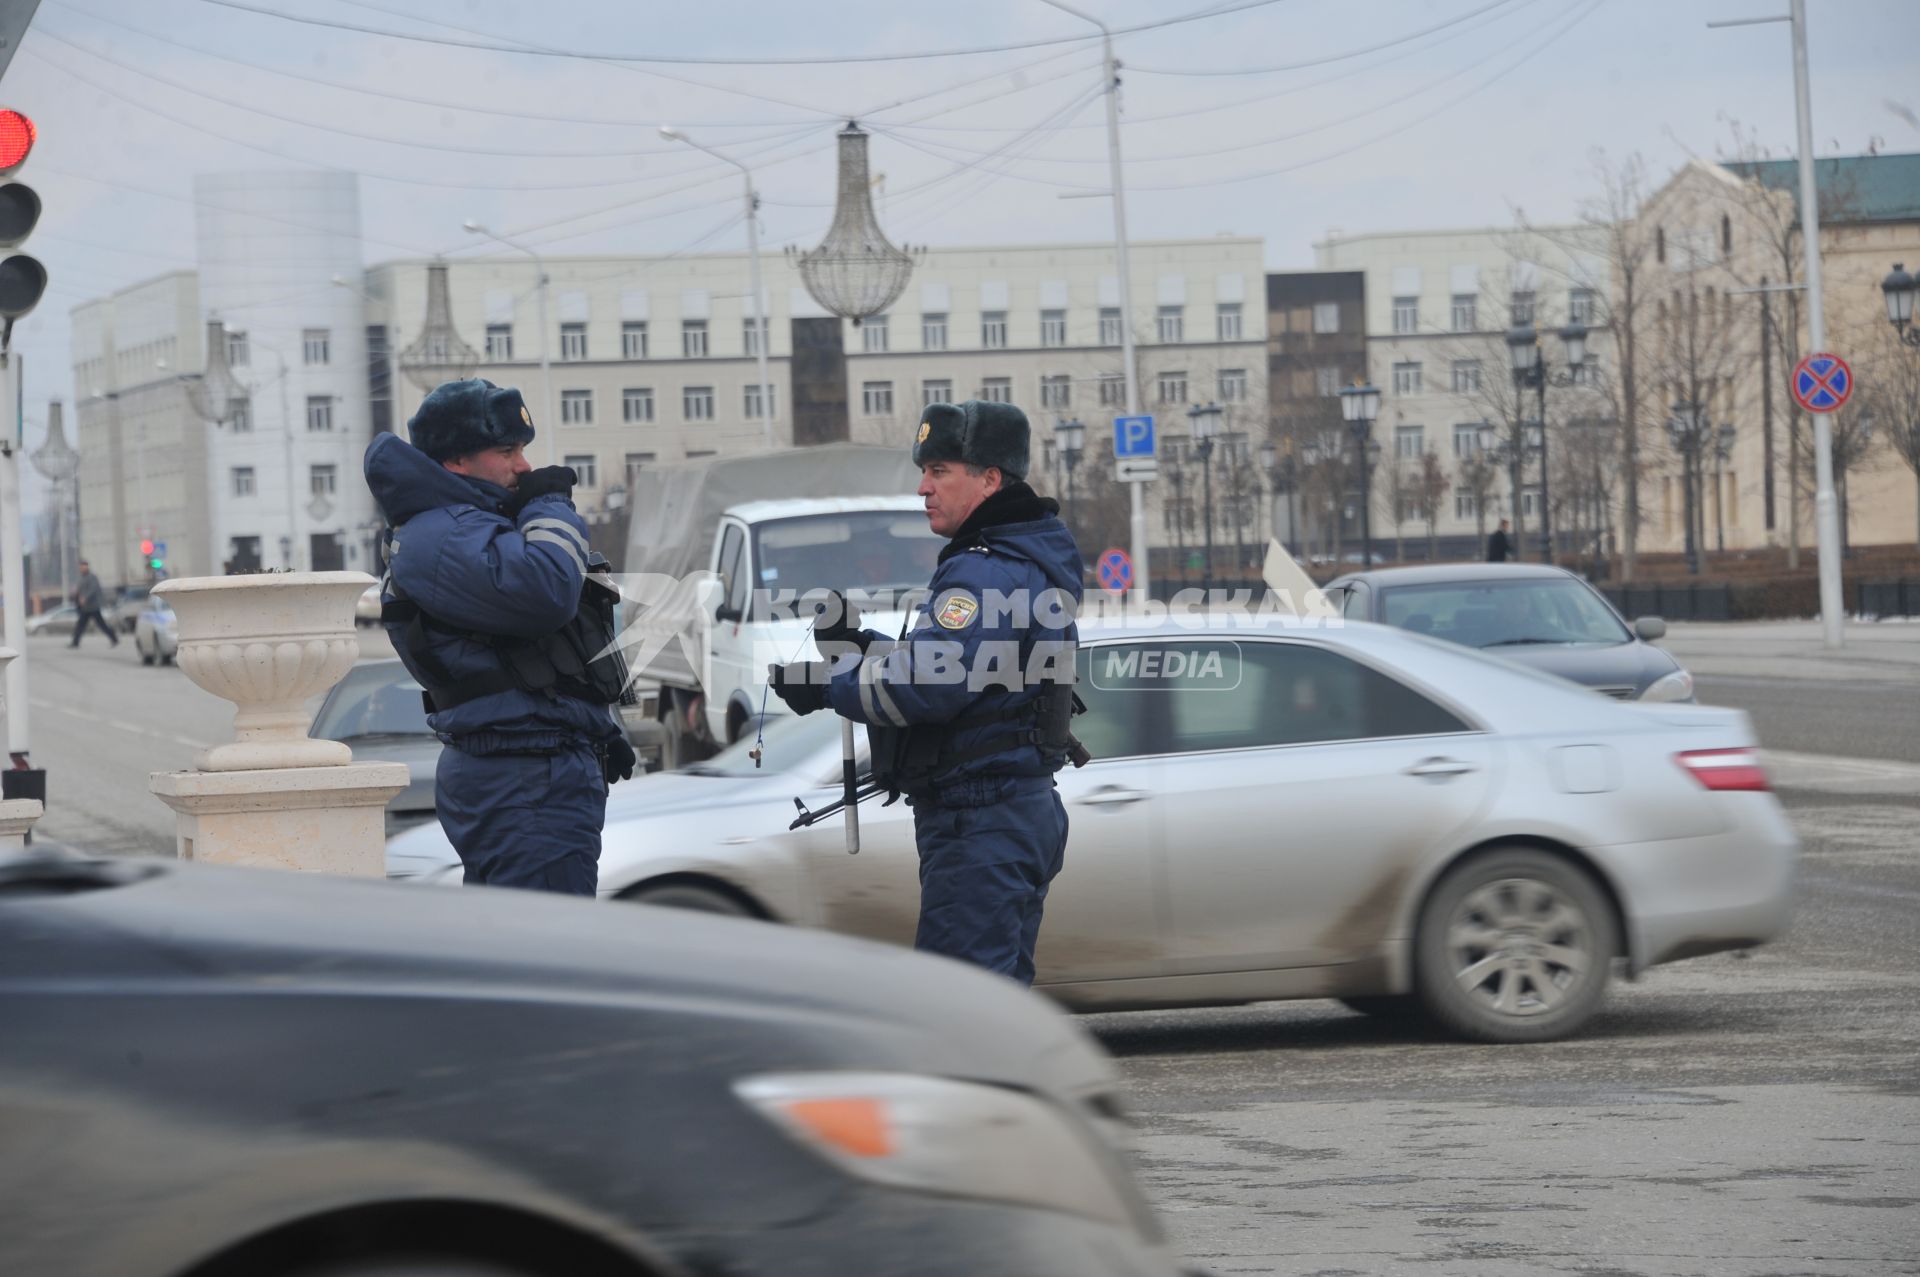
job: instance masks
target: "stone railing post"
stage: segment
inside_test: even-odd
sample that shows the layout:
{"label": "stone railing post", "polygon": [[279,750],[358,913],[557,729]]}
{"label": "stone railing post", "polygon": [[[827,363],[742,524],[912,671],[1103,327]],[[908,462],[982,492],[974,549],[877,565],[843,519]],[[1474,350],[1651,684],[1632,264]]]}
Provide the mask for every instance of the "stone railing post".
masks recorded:
{"label": "stone railing post", "polygon": [[149,788],[177,814],[177,855],[183,860],[384,877],[384,805],[409,782],[404,763],[355,763],[346,744],[307,737],[307,702],[339,682],[359,655],[353,607],[373,579],[359,572],[296,572],[168,580],[155,587],[177,615],[178,665],[201,689],[235,703],[235,741],[203,750],[195,770],[152,773]]}
{"label": "stone railing post", "polygon": [[[26,835],[33,825],[43,814],[43,804],[39,799],[22,799],[0,800],[0,850],[24,848]],[[0,676],[4,676],[5,667],[19,656],[15,649],[0,646]],[[0,765],[4,765],[4,755],[0,755]],[[4,678],[0,677],[0,687],[4,687]]]}

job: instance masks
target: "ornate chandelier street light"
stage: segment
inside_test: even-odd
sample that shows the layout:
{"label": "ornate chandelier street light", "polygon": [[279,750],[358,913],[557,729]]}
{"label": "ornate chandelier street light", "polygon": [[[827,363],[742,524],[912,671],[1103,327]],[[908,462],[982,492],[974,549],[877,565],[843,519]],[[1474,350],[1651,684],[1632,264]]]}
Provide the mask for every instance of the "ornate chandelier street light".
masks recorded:
{"label": "ornate chandelier street light", "polygon": [[838,176],[834,218],[824,240],[817,248],[797,255],[797,268],[810,295],[829,313],[856,321],[884,312],[904,291],[919,252],[910,253],[892,245],[879,225],[872,204],[867,149],[869,134],[852,121],[839,133]]}
{"label": "ornate chandelier street light", "polygon": [[460,338],[451,321],[447,268],[445,262],[433,262],[428,267],[426,310],[422,329],[415,341],[400,352],[398,362],[401,369],[412,383],[423,391],[430,391],[444,382],[470,378],[478,366],[479,358],[477,350]]}

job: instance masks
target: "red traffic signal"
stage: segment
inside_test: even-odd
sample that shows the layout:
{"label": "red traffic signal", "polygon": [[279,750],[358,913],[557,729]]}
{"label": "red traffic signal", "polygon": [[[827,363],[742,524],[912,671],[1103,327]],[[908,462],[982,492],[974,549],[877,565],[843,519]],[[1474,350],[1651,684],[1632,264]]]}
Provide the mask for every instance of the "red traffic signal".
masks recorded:
{"label": "red traffic signal", "polygon": [[19,168],[27,159],[37,138],[37,130],[30,117],[11,109],[0,109],[0,176],[4,176]]}
{"label": "red traffic signal", "polygon": [[143,556],[152,557],[154,550],[154,541],[149,538],[141,540],[140,547],[140,551]]}

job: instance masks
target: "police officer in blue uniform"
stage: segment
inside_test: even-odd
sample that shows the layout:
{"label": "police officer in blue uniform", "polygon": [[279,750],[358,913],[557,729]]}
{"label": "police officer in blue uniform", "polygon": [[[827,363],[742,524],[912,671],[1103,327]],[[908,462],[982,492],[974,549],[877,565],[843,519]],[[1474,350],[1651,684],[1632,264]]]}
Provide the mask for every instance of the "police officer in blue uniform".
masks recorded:
{"label": "police officer in blue uniform", "polygon": [[1023,412],[1008,403],[972,401],[927,407],[912,451],[931,529],[947,538],[924,604],[897,643],[854,626],[844,611],[824,616],[814,632],[823,652],[842,651],[841,659],[771,667],[772,688],[798,714],[825,707],[868,726],[876,780],[905,795],[913,808],[922,894],[915,948],[970,962],[1030,986],[1044,901],[1063,860],[1069,823],[1052,778],[1077,746],[1066,730],[1073,703],[1075,620],[1082,593],[1083,560],[1053,501],[1039,497],[1024,481],[1029,465],[1029,425]]}
{"label": "police officer in blue uniform", "polygon": [[426,691],[430,725],[444,744],[436,775],[436,814],[465,867],[465,882],[593,896],[608,782],[631,772],[635,758],[611,709],[626,671],[595,664],[594,645],[611,635],[612,590],[589,572],[605,565],[588,547],[587,528],[569,499],[576,476],[568,467],[531,468],[524,453],[536,430],[520,391],[469,378],[431,391],[408,424],[411,445],[392,434],[376,434],[364,457],[366,479],[388,522],[382,620],[408,670]]}

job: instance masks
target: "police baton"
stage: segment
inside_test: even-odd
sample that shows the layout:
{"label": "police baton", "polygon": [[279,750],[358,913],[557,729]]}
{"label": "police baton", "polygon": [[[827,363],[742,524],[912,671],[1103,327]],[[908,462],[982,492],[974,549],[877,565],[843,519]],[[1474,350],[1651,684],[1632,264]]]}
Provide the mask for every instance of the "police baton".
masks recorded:
{"label": "police baton", "polygon": [[854,729],[851,719],[841,718],[841,732],[843,775],[843,797],[847,854],[858,854],[860,847],[860,836],[858,810],[859,795],[857,790]]}

